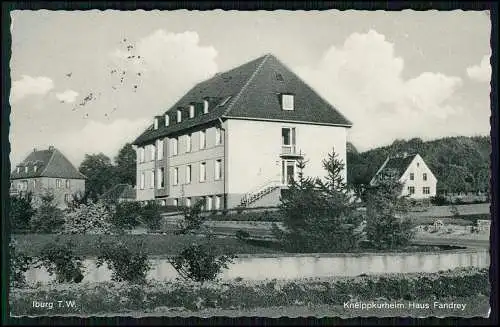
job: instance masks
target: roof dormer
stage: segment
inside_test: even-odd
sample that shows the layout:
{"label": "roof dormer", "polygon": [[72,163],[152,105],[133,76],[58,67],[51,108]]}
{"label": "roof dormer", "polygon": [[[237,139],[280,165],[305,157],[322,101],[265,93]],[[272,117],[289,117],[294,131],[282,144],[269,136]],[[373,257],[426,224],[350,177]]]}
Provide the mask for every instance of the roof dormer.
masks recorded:
{"label": "roof dormer", "polygon": [[208,98],[204,98],[203,103],[203,114],[207,114],[209,110],[209,105]]}
{"label": "roof dormer", "polygon": [[154,119],[154,130],[157,130],[159,126],[158,127],[159,123],[159,119],[160,118],[156,117]]}
{"label": "roof dormer", "polygon": [[177,109],[177,123],[180,123],[182,120],[182,111],[179,107],[179,109]]}
{"label": "roof dormer", "polygon": [[195,114],[195,108],[194,103],[191,103],[189,106],[189,118],[194,118]]}

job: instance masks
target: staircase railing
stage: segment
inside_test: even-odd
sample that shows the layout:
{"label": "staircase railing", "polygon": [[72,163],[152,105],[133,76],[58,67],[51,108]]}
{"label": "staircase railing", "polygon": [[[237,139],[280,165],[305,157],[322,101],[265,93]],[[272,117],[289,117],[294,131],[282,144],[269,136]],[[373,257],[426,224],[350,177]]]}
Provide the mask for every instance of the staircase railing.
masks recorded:
{"label": "staircase railing", "polygon": [[240,206],[246,206],[261,198],[263,196],[269,193],[269,192],[282,185],[281,181],[277,180],[272,180],[258,186],[253,189],[242,197],[240,204]]}

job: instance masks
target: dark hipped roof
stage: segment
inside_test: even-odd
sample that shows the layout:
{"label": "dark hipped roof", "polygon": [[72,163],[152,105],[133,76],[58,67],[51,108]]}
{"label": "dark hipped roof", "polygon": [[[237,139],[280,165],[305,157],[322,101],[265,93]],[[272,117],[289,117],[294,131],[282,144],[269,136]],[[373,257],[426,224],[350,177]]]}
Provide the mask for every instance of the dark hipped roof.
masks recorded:
{"label": "dark hipped roof", "polygon": [[405,155],[396,156],[389,158],[381,168],[376,174],[375,177],[384,173],[388,173],[397,178],[400,178],[407,169],[410,164],[416,156],[418,154],[411,154],[404,156]]}
{"label": "dark hipped roof", "polygon": [[135,201],[136,195],[136,191],[131,185],[127,184],[117,184],[110,189],[102,195],[102,198],[110,200],[127,199],[134,199]]}
{"label": "dark hipped roof", "polygon": [[[47,177],[67,179],[86,179],[86,176],[80,173],[66,157],[59,151],[55,148],[51,147],[47,150],[34,151],[28,155],[26,159],[21,162],[11,173],[11,179],[19,179],[39,177]],[[21,168],[19,174],[17,171],[17,167]],[[25,167],[29,167],[26,173]],[[37,169],[35,170],[35,165]]]}
{"label": "dark hipped roof", "polygon": [[[159,128],[155,131],[152,125],[135,140],[133,144],[140,145],[153,141],[158,138],[213,121],[219,118],[230,118],[265,119],[335,125],[349,127],[353,124],[275,57],[270,53],[226,72],[218,74],[211,78],[196,85],[189,91],[176,103],[159,117]],[[294,111],[284,111],[281,107],[281,94],[294,94]],[[193,103],[195,107],[195,118],[189,118],[188,108]],[[209,109],[208,114],[203,114],[203,99],[208,99]],[[182,119],[181,123],[176,123],[176,113],[179,108],[182,112]],[[169,126],[165,126],[164,115],[169,114]]]}

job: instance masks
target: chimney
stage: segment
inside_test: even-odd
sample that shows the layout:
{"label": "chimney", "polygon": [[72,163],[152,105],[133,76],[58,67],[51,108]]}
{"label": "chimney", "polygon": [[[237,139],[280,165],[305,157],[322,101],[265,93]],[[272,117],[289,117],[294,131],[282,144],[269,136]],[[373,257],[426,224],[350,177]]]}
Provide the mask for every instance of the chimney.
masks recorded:
{"label": "chimney", "polygon": [[52,145],[49,146],[49,151],[53,151],[54,150],[54,146]]}
{"label": "chimney", "polygon": [[33,152],[36,152],[38,150],[35,148],[33,148]]}

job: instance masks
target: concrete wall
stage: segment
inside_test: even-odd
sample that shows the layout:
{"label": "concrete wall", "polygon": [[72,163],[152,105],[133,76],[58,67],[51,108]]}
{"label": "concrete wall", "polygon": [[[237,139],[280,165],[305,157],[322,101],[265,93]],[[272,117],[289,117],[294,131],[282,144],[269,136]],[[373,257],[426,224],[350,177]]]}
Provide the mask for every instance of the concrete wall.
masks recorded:
{"label": "concrete wall", "polygon": [[270,181],[281,181],[282,161],[280,157],[282,147],[281,135],[283,127],[296,128],[296,148],[301,151],[309,162],[304,170],[305,176],[323,177],[327,174],[322,165],[322,160],[327,158],[328,154],[332,152],[333,146],[342,161],[346,162],[346,128],[341,127],[312,125],[280,122],[271,122],[229,119],[227,123],[228,142],[227,147],[228,154],[227,159],[227,182],[228,204],[230,208],[239,204],[242,196],[246,193]]}
{"label": "concrete wall", "polygon": [[[247,257],[240,255],[221,276],[224,280],[228,280],[240,277],[246,280],[287,279],[340,276],[356,276],[362,274],[434,272],[462,267],[489,267],[490,258],[488,250],[481,250],[455,250],[438,253],[392,254],[363,254],[355,255],[345,254],[307,255],[263,257],[256,255]],[[156,280],[170,280],[178,277],[177,273],[166,259],[152,259],[152,269],[148,274],[148,278]],[[84,282],[91,282],[110,281],[112,272],[105,266],[97,268],[94,260],[85,260]],[[28,282],[48,282],[54,279],[42,268],[38,269],[32,268],[26,274]]]}
{"label": "concrete wall", "polygon": [[[413,186],[415,189],[415,193],[409,196],[415,199],[420,199],[429,198],[436,195],[436,190],[437,180],[430,169],[418,154],[401,177],[400,180],[404,185],[402,195],[409,195],[408,187]],[[430,187],[430,194],[423,194],[423,187]],[[427,181],[423,181],[423,175],[425,172],[427,175]],[[410,175],[412,172],[414,175],[414,181],[410,180]]]}

